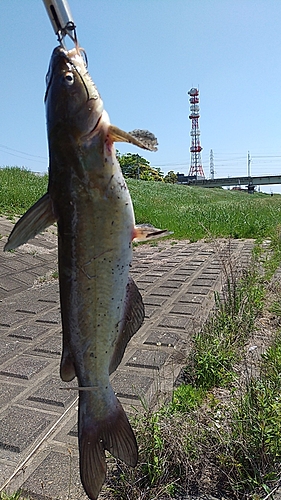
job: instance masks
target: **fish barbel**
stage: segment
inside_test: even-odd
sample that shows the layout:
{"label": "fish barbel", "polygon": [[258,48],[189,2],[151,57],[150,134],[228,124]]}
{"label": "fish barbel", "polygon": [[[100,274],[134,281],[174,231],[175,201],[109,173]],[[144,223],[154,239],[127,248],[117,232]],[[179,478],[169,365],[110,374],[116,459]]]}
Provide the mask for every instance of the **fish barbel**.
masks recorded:
{"label": "fish barbel", "polygon": [[10,250],[24,243],[54,222],[58,222],[58,253],[60,296],[63,332],[63,349],[60,371],[63,381],[70,381],[77,375],[79,389],[79,406],[78,429],[81,480],[87,494],[92,500],[97,498],[106,474],[105,449],[131,466],[136,465],[138,455],[135,437],[124,411],[111,386],[109,376],[118,366],[123,356],[127,343],[143,322],[144,308],[141,296],[134,282],[129,276],[129,269],[132,258],[132,241],[166,235],[165,231],[158,230],[150,226],[135,226],[134,214],[130,195],[115,154],[114,141],[130,142],[145,149],[156,150],[157,141],[150,132],[137,130],[127,134],[111,124],[98,91],[87,70],[81,50],[77,47],[69,51],[59,46],[53,52],[47,77],[47,87],[45,97],[50,161],[48,191],[16,224],[4,249]]}

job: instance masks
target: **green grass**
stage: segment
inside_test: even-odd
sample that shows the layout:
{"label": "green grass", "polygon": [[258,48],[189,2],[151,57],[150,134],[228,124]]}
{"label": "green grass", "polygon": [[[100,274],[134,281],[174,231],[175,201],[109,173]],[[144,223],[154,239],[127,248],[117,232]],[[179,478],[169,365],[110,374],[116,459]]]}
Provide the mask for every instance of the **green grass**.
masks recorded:
{"label": "green grass", "polygon": [[48,181],[48,175],[40,176],[32,173],[27,170],[16,167],[7,167],[0,170],[0,214],[12,217],[15,215],[21,215],[32,205],[46,192]]}
{"label": "green grass", "polygon": [[244,192],[202,188],[177,185],[169,185],[160,183],[140,181],[129,179],[128,184],[134,205],[136,218],[138,223],[149,222],[157,227],[164,228],[174,231],[174,238],[187,238],[194,241],[210,235],[214,237],[252,238],[259,237],[263,238],[269,235],[277,223],[281,221],[281,196],[271,197],[267,194],[257,193],[250,195]]}
{"label": "green grass", "polygon": [[22,496],[20,491],[16,492],[12,494],[9,494],[4,492],[0,492],[0,500],[30,500],[27,498]]}
{"label": "green grass", "polygon": [[[245,500],[251,499],[260,500],[277,487],[281,476],[281,330],[277,331],[273,342],[263,355],[259,373],[253,377],[250,364],[246,365],[245,343],[251,339],[257,327],[256,321],[259,315],[272,311],[276,314],[281,326],[281,285],[276,285],[272,290],[268,279],[280,263],[277,259],[279,245],[273,236],[271,245],[266,249],[256,248],[249,270],[238,273],[228,262],[228,280],[223,294],[216,297],[216,306],[211,316],[201,331],[194,336],[193,348],[188,358],[185,373],[180,379],[186,381],[175,389],[171,402],[154,411],[145,408],[144,415],[137,415],[134,424],[140,449],[140,459],[136,469],[132,470],[121,463],[117,464],[117,474],[110,474],[108,499],[151,500],[157,498],[179,498],[186,493]],[[261,273],[261,266],[266,261],[267,273]]]}
{"label": "green grass", "polygon": [[[256,193],[252,195],[242,192],[219,189],[210,189],[128,179],[127,181],[134,206],[137,223],[150,223],[157,227],[173,231],[172,238],[186,238],[194,241],[211,235],[213,237],[254,238],[264,238],[270,236],[277,224],[281,222],[281,196],[277,195],[272,197],[266,194]],[[47,175],[41,177],[22,169],[15,167],[8,167],[0,170],[0,214],[9,216],[21,215],[41,196],[46,192],[48,180]]]}

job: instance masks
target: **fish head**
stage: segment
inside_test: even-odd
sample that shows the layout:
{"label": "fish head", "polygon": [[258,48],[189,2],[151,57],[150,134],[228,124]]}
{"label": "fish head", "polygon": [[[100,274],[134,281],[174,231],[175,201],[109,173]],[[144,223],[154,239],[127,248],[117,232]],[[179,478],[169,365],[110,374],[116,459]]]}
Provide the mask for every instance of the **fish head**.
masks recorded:
{"label": "fish head", "polygon": [[45,98],[48,132],[55,132],[59,129],[63,129],[72,134],[76,140],[86,137],[94,133],[103,112],[103,102],[96,87],[87,70],[87,66],[83,54],[83,49],[75,48],[69,51],[60,46],[54,49],[51,59],[46,79],[46,89]]}

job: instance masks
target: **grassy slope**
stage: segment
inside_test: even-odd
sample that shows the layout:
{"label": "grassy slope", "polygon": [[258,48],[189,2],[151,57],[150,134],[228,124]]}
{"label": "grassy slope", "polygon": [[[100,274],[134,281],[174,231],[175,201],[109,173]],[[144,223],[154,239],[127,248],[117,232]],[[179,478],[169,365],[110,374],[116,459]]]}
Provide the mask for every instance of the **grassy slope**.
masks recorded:
{"label": "grassy slope", "polygon": [[[209,235],[216,237],[253,238],[262,237],[268,237],[281,221],[281,196],[277,195],[272,197],[266,194],[256,193],[252,195],[242,192],[200,188],[128,179],[128,184],[134,205],[137,223],[150,223],[160,228],[166,228],[174,232],[173,238],[187,238],[193,241]],[[9,216],[22,214],[41,196],[46,192],[48,181],[47,175],[41,177],[19,168],[0,169],[0,214]]]}
{"label": "grassy slope", "polygon": [[8,167],[0,170],[0,215],[5,215],[10,216],[17,215],[21,215],[46,192],[48,181],[48,176],[39,176],[26,170],[15,167]]}
{"label": "grassy slope", "polygon": [[137,222],[141,223],[148,222],[160,228],[167,228],[174,231],[174,238],[189,238],[192,242],[211,233],[215,237],[221,237],[230,236],[236,238],[252,238],[268,236],[276,225],[281,219],[281,196],[271,196],[259,193],[253,195],[243,192],[183,186],[141,181],[129,180],[128,184],[134,204]]}

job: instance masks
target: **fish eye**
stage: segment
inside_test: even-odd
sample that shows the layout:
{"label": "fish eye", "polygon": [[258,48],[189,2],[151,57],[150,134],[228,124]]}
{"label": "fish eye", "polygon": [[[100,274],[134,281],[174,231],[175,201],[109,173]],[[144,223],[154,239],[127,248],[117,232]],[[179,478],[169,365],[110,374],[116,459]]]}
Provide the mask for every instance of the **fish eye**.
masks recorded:
{"label": "fish eye", "polygon": [[72,85],[74,82],[74,76],[72,72],[67,72],[65,75],[65,80],[68,85]]}

